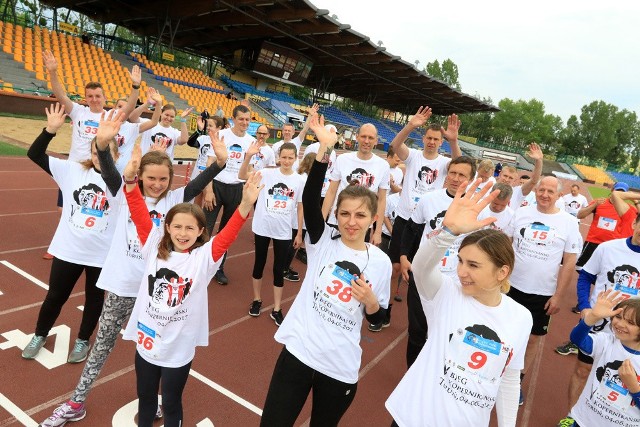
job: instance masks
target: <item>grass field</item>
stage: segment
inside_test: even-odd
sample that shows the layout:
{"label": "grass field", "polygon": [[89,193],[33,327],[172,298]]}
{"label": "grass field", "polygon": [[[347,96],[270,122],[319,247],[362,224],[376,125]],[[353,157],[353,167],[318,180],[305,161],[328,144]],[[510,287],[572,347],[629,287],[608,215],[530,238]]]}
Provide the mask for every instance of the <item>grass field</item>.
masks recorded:
{"label": "grass field", "polygon": [[27,152],[27,150],[23,148],[19,147],[0,141],[0,156],[26,156]]}
{"label": "grass field", "polygon": [[593,199],[595,199],[603,197],[608,197],[610,193],[610,190],[606,188],[596,187],[597,186],[592,186],[588,188],[588,190],[591,195]]}

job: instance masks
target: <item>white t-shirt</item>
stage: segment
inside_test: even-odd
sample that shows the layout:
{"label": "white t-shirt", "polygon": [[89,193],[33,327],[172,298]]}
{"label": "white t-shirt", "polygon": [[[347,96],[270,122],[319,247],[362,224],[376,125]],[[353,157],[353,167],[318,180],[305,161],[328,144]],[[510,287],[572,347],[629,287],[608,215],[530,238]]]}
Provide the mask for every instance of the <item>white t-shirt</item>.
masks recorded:
{"label": "white t-shirt", "polygon": [[[297,136],[293,138],[288,142],[292,143],[296,146],[297,156],[295,161],[292,167],[295,170],[297,170],[299,166],[300,151],[303,141]],[[272,148],[275,154],[276,158],[279,158],[280,147],[286,142],[284,140],[280,140],[272,145],[271,149]]]}
{"label": "white t-shirt", "polygon": [[112,239],[118,212],[118,206],[101,176],[95,169],[85,169],[80,163],[49,157],[49,167],[53,177],[61,190],[63,198],[63,210],[56,231],[49,247],[48,252],[61,260],[76,264],[102,268]]}
{"label": "white t-shirt", "polygon": [[495,229],[503,231],[507,228],[514,214],[514,210],[507,206],[502,212],[498,213],[491,211],[489,204],[479,214],[477,219],[480,220],[485,219],[489,217],[495,217],[496,221],[489,226],[489,228]]}
{"label": "white t-shirt", "polygon": [[429,326],[429,338],[416,360],[388,399],[385,405],[397,424],[402,427],[428,426],[433,427],[488,426],[491,413],[505,369],[518,370],[523,369],[526,346],[532,324],[532,318],[528,310],[504,294],[498,307],[489,307],[462,293],[460,282],[443,275],[443,283],[432,301],[420,298]]}
{"label": "white t-shirt", "polygon": [[576,404],[571,410],[570,415],[580,426],[606,427],[610,426],[637,427],[640,423],[640,410],[635,406],[631,405],[632,401],[629,391],[624,388],[619,376],[618,370],[623,361],[629,359],[636,372],[640,372],[640,355],[631,353],[623,348],[621,342],[611,333],[598,333],[590,335],[593,340],[593,350],[590,355],[594,360],[587,382]]}
{"label": "white t-shirt", "polygon": [[224,137],[224,142],[228,151],[228,156],[226,166],[221,172],[217,174],[214,180],[220,182],[228,184],[235,184],[245,182],[238,178],[238,172],[243,163],[246,152],[248,148],[255,140],[252,136],[246,133],[241,137],[236,136],[230,128],[219,131],[219,137]]}
{"label": "white t-shirt", "polygon": [[390,188],[389,183],[390,169],[387,162],[376,155],[372,155],[371,159],[365,160],[359,159],[356,151],[338,156],[331,175],[331,181],[339,181],[339,185],[328,222],[331,224],[336,224],[335,213],[339,193],[353,181],[357,181],[360,185],[365,187],[377,194],[379,189],[387,190]]}
{"label": "white t-shirt", "polygon": [[[397,207],[399,203],[400,199],[400,193],[387,194],[385,212],[385,217],[389,218],[392,225],[394,224],[397,213]],[[383,220],[383,226],[382,233],[391,238],[391,231],[387,227]]]}
{"label": "white t-shirt", "polygon": [[398,209],[398,216],[406,220],[410,218],[412,213],[422,196],[432,191],[442,189],[447,173],[447,169],[450,159],[441,155],[432,160],[425,159],[422,151],[410,149],[408,158],[404,161],[406,167],[403,188]]}
{"label": "white t-shirt", "polygon": [[[297,230],[299,226],[298,222],[297,213],[296,213],[292,215],[292,230]],[[302,194],[308,177],[308,173],[303,173],[299,175],[302,179],[302,186],[301,188]],[[306,225],[303,218],[302,230],[306,230]]]}
{"label": "white t-shirt", "polygon": [[207,135],[201,135],[196,139],[198,151],[198,157],[192,170],[190,179],[192,180],[196,178],[199,174],[207,168],[208,157],[215,157],[215,153],[211,147],[211,138]]}
{"label": "white t-shirt", "polygon": [[[403,170],[398,167],[393,167],[395,168],[390,168],[390,177],[392,177],[395,185],[402,187],[402,186],[404,175]],[[390,188],[387,193],[387,197],[392,189]]]}
{"label": "white t-shirt", "polygon": [[254,170],[258,171],[266,168],[276,166],[275,158],[275,154],[272,148],[267,145],[263,145],[260,149],[259,153],[255,154],[252,158],[250,162]]}
{"label": "white t-shirt", "polygon": [[[489,188],[494,187],[492,186],[496,183],[496,179],[494,177],[490,177],[486,182],[481,182],[476,189],[476,192],[480,192],[485,186],[489,186]],[[474,178],[474,182],[478,177],[477,173],[475,177]],[[472,181],[468,186],[467,188],[468,188],[472,185]],[[489,190],[489,191],[485,196],[489,195],[491,190]]]}
{"label": "white t-shirt", "polygon": [[261,183],[265,185],[258,197],[252,223],[252,231],[258,235],[280,240],[291,240],[293,216],[297,215],[297,206],[302,200],[302,194],[304,186],[304,179],[295,172],[289,175],[284,175],[279,168],[263,169]]}
{"label": "white t-shirt", "polygon": [[158,245],[164,233],[162,228],[154,227],[141,251],[145,261],[144,274],[140,283],[136,301],[123,338],[137,342],[137,351],[143,359],[157,366],[175,368],[183,366],[193,359],[196,346],[207,346],[209,341],[208,318],[208,299],[207,288],[224,257],[215,262],[212,256],[212,245],[215,237],[204,245],[189,252],[171,252],[167,261],[158,258]]}
{"label": "white t-shirt", "polygon": [[307,273],[299,291],[287,316],[275,335],[275,339],[286,346],[287,350],[307,366],[334,379],[347,383],[353,384],[358,381],[362,350],[360,346],[361,331],[365,308],[351,294],[350,279],[354,273],[362,275],[369,281],[381,307],[387,308],[390,294],[391,263],[388,257],[378,247],[367,244],[367,251],[356,251],[343,244],[340,238],[330,239],[336,230],[326,225],[324,232],[318,242],[311,244],[307,235],[306,244],[308,259]]}
{"label": "white t-shirt", "polygon": [[627,243],[627,238],[608,241],[600,244],[584,266],[583,271],[596,276],[595,286],[590,295],[590,306],[594,307],[599,293],[608,289],[613,289],[621,292],[621,296],[628,298],[640,298],[640,285],[639,281],[640,271],[640,254],[632,250]]}
{"label": "white t-shirt", "polygon": [[[337,155],[335,150],[333,150],[329,156],[329,160],[327,170],[325,176],[321,193],[321,197],[325,197],[327,191],[329,187],[329,183],[330,179],[336,160]],[[317,154],[320,146],[319,142],[316,142],[309,145],[306,149],[304,153],[305,157],[308,154],[313,153]]]}
{"label": "white t-shirt", "polygon": [[119,156],[115,164],[117,171],[122,174],[126,166],[129,161],[136,141],[139,135],[139,130],[141,123],[123,122],[119,132],[115,138],[118,145],[118,152]]}
{"label": "white t-shirt", "polygon": [[513,246],[515,253],[515,266],[510,280],[513,286],[519,290],[526,293],[547,296],[552,296],[556,291],[558,273],[564,252],[578,254],[582,248],[582,238],[575,218],[563,211],[552,214],[546,214],[539,212],[535,206],[528,206],[517,209],[505,233],[513,239]]}
{"label": "white t-shirt", "polygon": [[564,204],[564,209],[573,216],[577,216],[578,211],[582,208],[587,206],[588,202],[585,196],[581,194],[574,196],[570,193],[563,196],[562,200]]}
{"label": "white t-shirt", "polygon": [[422,197],[413,211],[411,218],[415,224],[425,224],[423,235],[421,237],[420,245],[424,244],[434,230],[439,230],[447,210],[453,201],[453,197],[449,195],[445,189],[440,189],[429,193]]}
{"label": "white t-shirt", "polygon": [[[131,219],[128,204],[124,192],[121,188],[113,203],[119,205],[119,210],[112,242],[109,248],[103,268],[96,285],[98,287],[122,297],[137,297],[138,291],[145,264],[141,252],[141,246],[135,225]],[[155,228],[163,230],[164,219],[169,209],[179,203],[184,202],[184,186],[174,190],[170,190],[165,197],[159,200],[151,197],[145,197],[145,201]]]}
{"label": "white t-shirt", "polygon": [[68,160],[79,162],[84,160],[91,159],[91,141],[96,136],[102,112],[92,113],[89,107],[73,102],[73,107],[69,115],[73,126],[71,144]]}
{"label": "white t-shirt", "polygon": [[[509,203],[509,207],[511,207],[514,211],[518,209],[522,204],[525,199],[526,195],[525,197],[522,192],[522,186],[518,185],[519,186],[515,186],[511,189],[513,190],[512,196]],[[526,196],[531,196],[534,192],[533,190]]]}
{"label": "white t-shirt", "polygon": [[173,161],[174,155],[174,150],[182,131],[170,126],[165,127],[158,123],[156,126],[142,133],[141,145],[142,155],[146,154],[149,150],[152,144],[156,142],[156,138],[161,137],[167,137],[171,139],[166,148],[166,153]]}

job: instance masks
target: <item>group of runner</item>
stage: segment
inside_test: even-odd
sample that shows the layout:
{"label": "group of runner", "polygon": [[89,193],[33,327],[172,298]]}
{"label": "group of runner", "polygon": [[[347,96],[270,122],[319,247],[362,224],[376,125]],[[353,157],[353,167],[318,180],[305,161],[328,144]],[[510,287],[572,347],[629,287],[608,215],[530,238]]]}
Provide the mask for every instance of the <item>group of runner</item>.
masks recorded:
{"label": "group of runner", "polygon": [[[356,395],[362,350],[360,346],[362,323],[376,333],[391,324],[391,296],[402,302],[397,286],[404,279],[408,285],[409,338],[406,355],[408,371],[385,404],[397,426],[487,425],[494,406],[500,426],[515,425],[519,405],[525,403],[521,384],[568,287],[577,264],[582,266],[577,290],[581,321],[570,337],[583,354],[572,380],[570,415],[560,425],[639,425],[640,305],[638,290],[640,227],[637,210],[625,201],[640,201],[640,195],[617,183],[609,199],[587,202],[576,187],[563,197],[559,178],[542,175],[543,152],[535,142],[527,151],[535,166],[528,181],[522,183],[514,166],[504,165],[495,179],[493,162],[463,156],[457,141],[460,119],[452,114],[444,127],[428,124],[432,110],[422,106],[393,140],[386,161],[374,153],[379,138],[374,124],[364,124],[357,130],[358,151],[336,155],[337,130],[311,107],[300,136],[289,123],[283,127],[283,140],[269,148],[267,126],[258,127],[255,138],[247,133],[252,114],[246,104],[233,108],[233,128],[221,116],[198,120],[197,132],[189,137],[185,123],[189,110],[181,114],[181,132],[171,126],[177,112],[172,105],[161,106],[158,92],[149,91],[147,103],[134,109],[142,77],[137,66],[131,70],[132,93],[107,114],[101,84],[86,84],[86,107],[69,100],[58,78],[56,58],[46,51],[45,62],[58,103],[47,110],[47,126],[29,149],[29,157],[54,178],[61,190],[62,215],[48,253],[53,256],[49,290],[41,308],[34,335],[21,356],[35,359],[82,271],[86,272],[86,302],[78,337],[67,361],[86,363],[74,394],[40,425],[57,426],[86,417],[85,400],[120,332],[137,343],[135,359],[140,426],[148,426],[161,416],[168,427],[182,425],[182,394],[196,347],[208,344],[207,288],[212,279],[225,286],[230,280],[223,271],[226,253],[252,210],[255,256],[249,314],[257,318],[262,312],[262,277],[271,240],[274,248],[273,278],[274,306],[270,316],[278,327],[274,338],[284,345],[273,372],[260,425],[292,426],[313,390],[311,425],[337,425]],[[200,150],[192,178],[187,186],[172,190],[174,146],[186,143]],[[281,306],[283,282],[300,280],[300,274],[290,269],[294,252],[306,246],[307,267],[302,285],[288,313]],[[45,155],[46,147],[69,115],[74,129],[68,161]],[[583,246],[578,219],[594,212],[594,235]],[[427,125],[421,151],[404,144],[411,133]],[[299,155],[306,132],[312,131],[318,140]],[[438,153],[444,139],[451,145],[451,159]],[[155,109],[150,121],[138,118],[147,106]],[[222,209],[221,221],[214,237],[214,225]],[[88,343],[97,325],[98,329],[93,347]],[[156,398],[162,383],[162,410]]]}

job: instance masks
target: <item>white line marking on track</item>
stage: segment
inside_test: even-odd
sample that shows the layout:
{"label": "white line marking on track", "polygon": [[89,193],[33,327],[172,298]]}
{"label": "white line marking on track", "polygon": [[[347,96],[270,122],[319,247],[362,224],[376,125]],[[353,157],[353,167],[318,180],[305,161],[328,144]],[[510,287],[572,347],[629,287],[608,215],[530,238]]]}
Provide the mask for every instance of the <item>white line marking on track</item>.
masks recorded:
{"label": "white line marking on track", "polygon": [[530,381],[526,391],[524,409],[521,420],[521,427],[528,427],[533,405],[531,404],[527,405],[527,400],[530,404],[534,400],[536,388],[538,380],[544,346],[546,336],[543,336],[539,343],[538,348],[537,357],[534,363],[533,368],[531,373],[527,373],[527,377],[529,377]]}
{"label": "white line marking on track", "polygon": [[49,245],[44,245],[46,246],[40,246],[27,248],[10,250],[0,252],[0,255],[10,254],[15,253],[28,251],[35,250],[39,250],[44,249],[49,247]]}
{"label": "white line marking on track", "polygon": [[395,339],[381,352],[372,360],[364,367],[360,370],[359,375],[359,379],[361,379],[373,368],[392,350],[408,335],[408,331],[404,331]]}
{"label": "white line marking on track", "polygon": [[6,397],[4,394],[0,393],[0,405],[8,412],[20,423],[25,426],[30,427],[37,427],[39,424],[30,417],[23,411]]}
{"label": "white line marking on track", "polygon": [[189,374],[227,397],[253,412],[259,416],[263,415],[262,414],[262,410],[239,396],[227,389],[223,387],[211,380],[205,377],[192,369]]}
{"label": "white line marking on track", "polygon": [[0,260],[0,264],[4,265],[15,272],[24,277],[46,290],[49,290],[49,286],[33,276],[21,269],[17,267],[5,260],[1,261]]}
{"label": "white line marking on track", "polygon": [[21,215],[37,215],[42,214],[59,213],[59,211],[57,210],[52,210],[50,211],[28,212],[23,212],[4,214],[0,214],[0,217],[14,216]]}
{"label": "white line marking on track", "polygon": [[22,192],[27,191],[46,190],[52,190],[50,191],[57,190],[58,190],[58,187],[44,187],[40,188],[20,188],[4,189],[0,189],[0,191],[18,191]]}

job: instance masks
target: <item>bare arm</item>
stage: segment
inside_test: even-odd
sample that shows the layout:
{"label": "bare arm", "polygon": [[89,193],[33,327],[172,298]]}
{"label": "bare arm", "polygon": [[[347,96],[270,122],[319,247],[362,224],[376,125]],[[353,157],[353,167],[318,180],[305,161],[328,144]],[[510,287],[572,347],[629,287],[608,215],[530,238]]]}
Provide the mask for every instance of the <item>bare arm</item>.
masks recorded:
{"label": "bare arm", "polygon": [[376,222],[374,233],[371,240],[371,244],[377,245],[381,243],[382,227],[382,223],[381,219],[385,218],[386,204],[386,198],[387,190],[379,188],[377,193],[378,199],[377,212],[377,216],[378,220]]}
{"label": "bare arm", "polygon": [[[139,128],[139,133],[142,133],[156,126],[159,122],[162,111],[162,108],[156,107],[153,112],[152,118],[148,121],[141,124]],[[159,93],[154,91],[152,98],[156,103],[155,105],[158,106],[162,102],[162,98]],[[146,107],[144,104],[140,107]]]}
{"label": "bare arm", "polygon": [[253,165],[250,164],[251,159],[259,152],[263,144],[257,140],[252,142],[246,152],[241,166],[238,173],[238,178],[242,180],[246,180],[253,169]]}
{"label": "bare arm", "polygon": [[316,115],[319,109],[319,105],[315,102],[312,107],[309,108],[309,111],[306,119],[302,129],[298,135],[298,137],[303,143],[309,128],[310,120],[309,120],[312,116]]}
{"label": "bare arm", "polygon": [[580,209],[577,214],[577,219],[581,219],[585,218],[595,212],[596,208],[606,200],[606,198],[598,198],[586,207]]}
{"label": "bare arm", "polygon": [[57,74],[58,63],[53,54],[49,51],[45,51],[43,54],[43,58],[44,64],[48,72],[50,78],[52,90],[59,103],[63,105],[67,114],[71,112],[73,108],[73,103],[67,95],[66,91],[60,81]]}
{"label": "bare arm", "polygon": [[573,272],[574,271],[577,258],[576,254],[569,253],[565,252],[563,256],[563,261],[558,273],[556,293],[546,302],[545,309],[548,315],[552,315],[558,313],[560,310],[560,300],[565,291],[570,285]]}
{"label": "bare arm", "polygon": [[181,123],[181,132],[180,136],[177,141],[178,146],[179,145],[185,145],[189,138],[188,131],[186,123],[186,119],[193,110],[194,109],[193,107],[189,107],[181,113],[180,119]]}
{"label": "bare arm", "polygon": [[630,206],[627,202],[627,200],[632,201],[636,206],[640,198],[640,193],[632,192],[612,191],[610,197],[611,203],[613,204],[618,216],[622,217],[630,208]]}
{"label": "bare arm", "polygon": [[140,92],[139,91],[142,78],[141,75],[141,71],[138,65],[134,65],[129,73],[130,75],[132,87],[127,103],[123,109],[127,117],[136,108],[136,104],[139,97]]}
{"label": "bare arm", "polygon": [[408,158],[410,151],[408,147],[404,143],[412,132],[417,128],[425,124],[426,124],[432,113],[431,109],[428,107],[420,107],[416,113],[412,118],[400,131],[394,138],[391,143],[391,146],[396,154],[404,161]]}
{"label": "bare arm", "polygon": [[523,196],[527,196],[538,182],[540,179],[542,173],[543,163],[543,153],[539,146],[535,143],[530,143],[529,149],[528,156],[534,160],[534,168],[532,174],[531,179],[524,184],[523,184],[521,189]]}

